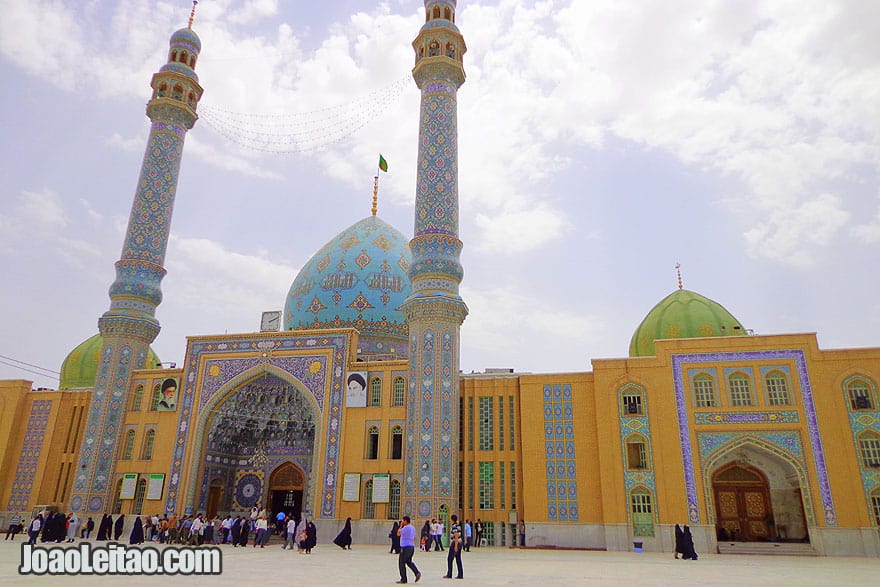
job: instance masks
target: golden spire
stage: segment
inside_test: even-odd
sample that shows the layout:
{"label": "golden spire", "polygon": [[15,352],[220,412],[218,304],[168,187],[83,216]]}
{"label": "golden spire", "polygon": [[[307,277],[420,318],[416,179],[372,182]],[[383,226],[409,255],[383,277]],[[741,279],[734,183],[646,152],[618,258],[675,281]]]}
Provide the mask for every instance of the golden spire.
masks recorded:
{"label": "golden spire", "polygon": [[676,262],[675,267],[677,275],[678,285],[679,290],[683,289],[683,285],[681,273],[680,269],[681,265],[679,262]]}
{"label": "golden spire", "polygon": [[377,216],[378,187],[378,181],[379,177],[378,173],[374,178],[372,205],[371,212],[372,210],[372,216]]}
{"label": "golden spire", "polygon": [[188,28],[192,30],[192,26],[195,14],[196,7],[198,3],[198,0],[193,0],[193,5],[190,16],[189,17],[188,24]]}

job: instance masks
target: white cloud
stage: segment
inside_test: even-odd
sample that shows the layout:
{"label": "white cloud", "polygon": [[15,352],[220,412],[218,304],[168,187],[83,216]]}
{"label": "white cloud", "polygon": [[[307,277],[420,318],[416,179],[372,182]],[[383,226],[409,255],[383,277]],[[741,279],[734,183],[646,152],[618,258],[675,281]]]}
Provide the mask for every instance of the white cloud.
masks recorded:
{"label": "white cloud", "polygon": [[170,278],[166,289],[181,306],[217,315],[231,314],[236,315],[246,312],[253,316],[262,309],[278,306],[278,292],[287,291],[297,272],[297,268],[285,262],[273,260],[267,257],[265,252],[258,255],[250,255],[230,251],[220,243],[206,239],[171,236],[167,265]]}
{"label": "white cloud", "polygon": [[810,266],[814,261],[810,248],[803,246],[807,244],[826,245],[848,220],[848,213],[841,209],[842,202],[840,198],[829,194],[823,194],[813,200],[801,203],[797,208],[779,210],[770,215],[769,219],[759,223],[756,227],[746,232],[746,239],[752,256],[785,261],[796,266]]}

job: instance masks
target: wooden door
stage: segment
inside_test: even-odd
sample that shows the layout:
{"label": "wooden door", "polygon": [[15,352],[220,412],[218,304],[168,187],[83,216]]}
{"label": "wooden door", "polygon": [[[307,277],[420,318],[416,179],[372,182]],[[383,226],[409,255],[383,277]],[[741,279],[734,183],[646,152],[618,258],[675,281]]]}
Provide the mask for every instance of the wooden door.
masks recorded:
{"label": "wooden door", "polygon": [[763,541],[771,536],[772,514],[768,482],[760,472],[750,467],[738,465],[731,465],[714,474],[713,481],[717,516],[716,525],[719,536],[736,541]]}

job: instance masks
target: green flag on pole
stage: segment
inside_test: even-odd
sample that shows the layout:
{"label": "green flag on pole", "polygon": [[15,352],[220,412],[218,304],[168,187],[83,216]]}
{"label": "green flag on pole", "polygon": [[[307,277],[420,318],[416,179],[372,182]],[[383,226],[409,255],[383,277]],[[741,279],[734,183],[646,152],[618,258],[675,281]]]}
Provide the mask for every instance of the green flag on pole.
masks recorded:
{"label": "green flag on pole", "polygon": [[387,162],[381,154],[380,154],[379,158],[379,162],[378,166],[381,171],[386,172],[388,171],[388,166]]}

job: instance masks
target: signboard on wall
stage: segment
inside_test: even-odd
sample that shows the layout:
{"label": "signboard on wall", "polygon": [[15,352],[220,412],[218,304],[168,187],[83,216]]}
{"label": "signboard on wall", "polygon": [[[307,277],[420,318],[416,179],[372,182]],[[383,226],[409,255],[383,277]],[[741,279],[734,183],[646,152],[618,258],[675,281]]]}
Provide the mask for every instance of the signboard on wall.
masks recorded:
{"label": "signboard on wall", "polygon": [[359,501],[360,485],[360,481],[361,477],[360,473],[344,473],[343,480],[343,490],[342,501],[351,501],[355,502]]}
{"label": "signboard on wall", "polygon": [[150,500],[161,500],[163,491],[165,474],[150,474],[149,478],[146,498]]}
{"label": "signboard on wall", "polygon": [[134,499],[137,484],[138,474],[134,473],[127,473],[122,475],[123,479],[120,494],[120,499]]}
{"label": "signboard on wall", "polygon": [[373,490],[372,499],[373,503],[388,503],[390,500],[390,474],[373,474]]}

